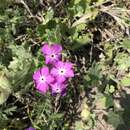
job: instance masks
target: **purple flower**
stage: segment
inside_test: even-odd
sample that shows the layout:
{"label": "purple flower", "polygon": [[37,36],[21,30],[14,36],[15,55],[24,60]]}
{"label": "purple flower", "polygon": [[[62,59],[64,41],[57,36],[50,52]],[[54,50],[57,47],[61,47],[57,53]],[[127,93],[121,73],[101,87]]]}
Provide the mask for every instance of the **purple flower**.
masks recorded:
{"label": "purple flower", "polygon": [[72,63],[68,62],[66,62],[58,61],[55,65],[55,66],[56,67],[52,68],[51,73],[55,78],[56,76],[57,81],[61,83],[65,81],[67,79],[71,77],[74,77],[74,73],[72,69]]}
{"label": "purple flower", "polygon": [[66,93],[66,87],[67,85],[62,83],[56,82],[53,84],[51,84],[51,89],[53,97],[54,96],[58,94],[61,94],[63,97]]}
{"label": "purple flower", "polygon": [[45,56],[45,63],[48,64],[54,64],[61,59],[61,56],[62,46],[58,44],[55,44],[51,45],[45,44],[42,48],[42,52]]}
{"label": "purple flower", "polygon": [[37,90],[44,94],[49,90],[49,84],[53,82],[54,80],[54,79],[49,73],[49,68],[45,66],[46,67],[43,67],[36,71],[33,76],[33,80],[35,81],[36,87]]}
{"label": "purple flower", "polygon": [[35,128],[31,127],[30,127],[25,130],[37,130]]}

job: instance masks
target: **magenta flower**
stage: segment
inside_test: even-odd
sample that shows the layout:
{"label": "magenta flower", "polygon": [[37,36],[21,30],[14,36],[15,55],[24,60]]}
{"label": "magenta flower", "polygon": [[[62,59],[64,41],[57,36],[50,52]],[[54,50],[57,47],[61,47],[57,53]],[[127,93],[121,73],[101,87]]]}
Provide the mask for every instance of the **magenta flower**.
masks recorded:
{"label": "magenta flower", "polygon": [[[44,44],[42,48],[42,52],[45,57],[45,63],[48,64],[49,64],[49,68],[47,67],[43,67],[37,70],[33,75],[33,79],[35,83],[36,87],[36,89],[40,92],[44,94],[49,90],[49,86],[53,96],[54,95],[61,94],[59,95],[64,96],[66,94],[67,86],[66,82],[69,78],[74,77],[74,75],[73,66],[71,62],[62,62],[61,60],[61,56],[62,46],[58,44],[48,45],[50,44],[46,44],[48,43]],[[51,69],[50,73],[49,74],[49,69]],[[28,130],[30,130],[29,128]]]}
{"label": "magenta flower", "polygon": [[58,94],[61,94],[63,97],[66,93],[66,87],[67,85],[62,83],[56,82],[53,84],[51,84],[51,89],[53,97],[54,96]]}
{"label": "magenta flower", "polygon": [[54,79],[49,73],[49,68],[45,66],[46,67],[43,67],[36,71],[33,76],[33,80],[35,81],[36,87],[37,90],[44,94],[49,90],[49,84],[53,82],[54,80]]}
{"label": "magenta flower", "polygon": [[72,67],[72,63],[68,62],[66,62],[58,61],[55,65],[55,66],[56,67],[52,68],[51,73],[55,78],[56,76],[57,81],[61,83],[63,82],[67,79],[71,77],[74,77],[74,73]]}
{"label": "magenta flower", "polygon": [[30,127],[25,130],[37,130],[35,128],[31,127]]}
{"label": "magenta flower", "polygon": [[61,56],[62,46],[58,44],[55,44],[51,45],[45,44],[42,48],[42,52],[45,56],[45,63],[48,64],[54,64],[61,59]]}

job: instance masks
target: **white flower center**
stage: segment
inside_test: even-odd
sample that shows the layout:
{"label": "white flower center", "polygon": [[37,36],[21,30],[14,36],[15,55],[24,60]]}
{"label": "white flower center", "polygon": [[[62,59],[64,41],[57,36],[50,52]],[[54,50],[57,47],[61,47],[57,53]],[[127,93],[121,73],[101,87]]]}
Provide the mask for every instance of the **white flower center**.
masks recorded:
{"label": "white flower center", "polygon": [[41,76],[39,80],[40,80],[41,83],[44,83],[46,80],[45,76]]}
{"label": "white flower center", "polygon": [[60,88],[56,88],[55,92],[56,91],[58,93],[62,92],[61,91],[61,89]]}
{"label": "white flower center", "polygon": [[58,72],[60,76],[61,74],[61,76],[65,75],[66,71],[66,69],[62,68],[60,68]]}
{"label": "white flower center", "polygon": [[55,54],[51,54],[50,57],[50,58],[55,59],[56,57],[56,55]]}

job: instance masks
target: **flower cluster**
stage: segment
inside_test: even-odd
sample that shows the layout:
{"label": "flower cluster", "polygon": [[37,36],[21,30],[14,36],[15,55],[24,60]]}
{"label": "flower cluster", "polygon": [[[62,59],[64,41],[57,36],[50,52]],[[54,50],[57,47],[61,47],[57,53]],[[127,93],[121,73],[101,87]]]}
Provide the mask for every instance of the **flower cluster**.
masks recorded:
{"label": "flower cluster", "polygon": [[52,95],[61,94],[62,96],[66,94],[67,82],[68,79],[72,77],[74,77],[73,64],[70,62],[63,62],[61,59],[62,46],[58,44],[48,45],[50,44],[44,44],[42,48],[42,52],[45,57],[45,63],[49,66],[44,66],[36,71],[33,75],[33,79],[35,83],[36,89],[43,94],[44,94],[49,90],[51,90],[52,94]]}

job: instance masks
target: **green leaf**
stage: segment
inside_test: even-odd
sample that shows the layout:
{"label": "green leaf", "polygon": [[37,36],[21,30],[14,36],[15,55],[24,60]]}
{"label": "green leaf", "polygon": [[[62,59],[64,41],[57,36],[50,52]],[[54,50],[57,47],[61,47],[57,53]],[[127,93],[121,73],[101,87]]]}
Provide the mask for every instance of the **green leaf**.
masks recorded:
{"label": "green leaf", "polygon": [[113,93],[115,91],[115,87],[112,85],[110,85],[109,90],[110,93]]}
{"label": "green leaf", "polygon": [[72,24],[72,27],[74,27],[80,24],[84,24],[88,21],[94,19],[97,15],[99,11],[98,9],[92,8],[88,8],[88,10],[86,10],[86,14],[82,15],[79,19]]}
{"label": "green leaf", "polygon": [[72,37],[73,41],[72,42],[73,44],[71,48],[72,49],[74,50],[79,48],[86,44],[89,44],[91,40],[90,34],[87,34],[79,35],[77,31],[76,30]]}
{"label": "green leaf", "polygon": [[123,118],[122,120],[121,115],[118,114],[113,112],[109,112],[108,115],[108,123],[112,124],[116,129],[119,125],[123,124]]}
{"label": "green leaf", "polygon": [[76,121],[75,124],[75,130],[84,130],[84,125],[82,121]]}
{"label": "green leaf", "polygon": [[124,47],[126,47],[126,49],[130,49],[130,39],[125,39],[123,42]]}
{"label": "green leaf", "polygon": [[94,2],[97,6],[102,4],[107,0],[92,0],[92,2]]}
{"label": "green leaf", "polygon": [[113,106],[113,98],[112,97],[108,95],[98,94],[96,98],[97,98],[96,101],[96,108],[99,109],[105,109],[110,107]]}
{"label": "green leaf", "polygon": [[8,0],[0,0],[0,9],[6,8],[7,4],[8,4]]}
{"label": "green leaf", "polygon": [[10,82],[7,78],[3,72],[0,72],[0,105],[4,103],[7,99],[9,96],[11,92],[11,89],[12,87]]}
{"label": "green leaf", "polygon": [[13,113],[11,113],[15,111],[17,107],[15,106],[12,107],[8,108],[4,110],[4,114],[5,113],[8,115],[13,115]]}
{"label": "green leaf", "polygon": [[121,79],[121,82],[122,86],[130,86],[130,74],[126,75]]}
{"label": "green leaf", "polygon": [[130,39],[127,38],[123,40],[122,45],[123,48],[128,50],[130,53]]}
{"label": "green leaf", "polygon": [[31,81],[32,80],[32,76],[31,78],[33,71],[33,62],[32,58],[33,59],[31,55],[31,53],[28,53],[30,52],[26,50],[23,45],[19,46],[17,46],[11,45],[10,47],[12,50],[13,59],[10,63],[8,67],[9,73],[8,71],[8,76],[10,79],[14,87],[17,87],[15,88],[19,89],[18,86],[25,86],[26,84],[27,83]]}
{"label": "green leaf", "polygon": [[98,85],[98,83],[100,80],[102,76],[101,73],[101,65],[97,63],[94,62],[89,70],[88,69],[87,75],[84,76],[84,86],[91,87],[96,86],[94,85]]}
{"label": "green leaf", "polygon": [[89,33],[88,35],[86,34],[84,35],[79,36],[76,40],[78,43],[85,44],[89,42],[90,42],[91,38],[90,40]]}
{"label": "green leaf", "polygon": [[130,66],[130,58],[128,54],[123,52],[121,53],[117,53],[115,59],[114,58],[115,63],[117,66],[118,70],[125,71],[127,71]]}
{"label": "green leaf", "polygon": [[74,0],[74,4],[78,4],[81,0]]}
{"label": "green leaf", "polygon": [[45,15],[45,20],[43,22],[44,25],[48,23],[53,17],[54,16],[54,12],[52,8],[49,8],[46,14]]}
{"label": "green leaf", "polygon": [[51,120],[56,120],[62,118],[64,115],[61,113],[55,113],[57,114],[52,114],[50,117]]}
{"label": "green leaf", "polygon": [[105,91],[107,94],[112,93],[116,92],[115,91],[115,86],[111,85],[107,85]]}
{"label": "green leaf", "polygon": [[91,114],[89,110],[84,108],[81,113],[81,118],[84,120],[88,120],[90,118],[90,114]]}

